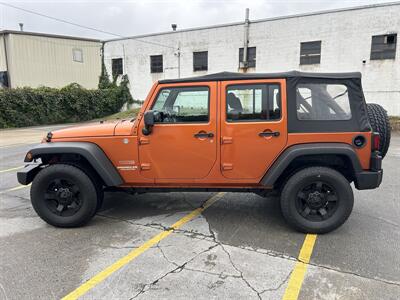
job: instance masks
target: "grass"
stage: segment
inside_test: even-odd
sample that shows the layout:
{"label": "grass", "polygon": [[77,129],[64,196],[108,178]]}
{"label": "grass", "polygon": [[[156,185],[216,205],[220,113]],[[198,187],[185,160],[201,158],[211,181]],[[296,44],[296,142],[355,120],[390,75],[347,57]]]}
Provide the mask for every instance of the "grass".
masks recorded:
{"label": "grass", "polygon": [[389,117],[390,121],[391,127],[393,131],[400,131],[400,117],[396,116],[391,116]]}
{"label": "grass", "polygon": [[131,109],[124,111],[111,115],[101,118],[98,119],[100,120],[107,120],[128,119],[134,119],[140,110],[140,108],[134,108],[136,109]]}

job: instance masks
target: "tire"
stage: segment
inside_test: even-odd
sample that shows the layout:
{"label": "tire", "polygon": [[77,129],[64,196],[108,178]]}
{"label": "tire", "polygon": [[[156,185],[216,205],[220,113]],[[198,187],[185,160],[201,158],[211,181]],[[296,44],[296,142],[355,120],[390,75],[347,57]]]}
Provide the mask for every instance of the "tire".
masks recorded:
{"label": "tire", "polygon": [[300,232],[309,233],[327,233],[339,227],[347,220],[351,213],[354,201],[353,192],[349,183],[345,177],[340,173],[333,169],[325,167],[309,167],[301,170],[291,176],[286,183],[283,188],[281,196],[281,211],[287,223]]}
{"label": "tire", "polygon": [[47,167],[40,171],[35,178],[32,184],[31,191],[31,199],[32,205],[37,214],[46,222],[51,225],[58,227],[78,227],[83,225],[90,221],[95,214],[99,204],[98,197],[98,192],[95,184],[87,174],[78,168],[67,164],[55,164]]}
{"label": "tire", "polygon": [[63,162],[63,164],[69,165],[78,168],[88,176],[94,184],[96,189],[97,197],[97,206],[94,215],[100,210],[103,204],[104,200],[104,196],[103,185],[101,179],[95,171],[94,171],[87,166],[76,163],[67,162]]}
{"label": "tire", "polygon": [[388,150],[390,144],[391,134],[391,128],[387,111],[380,105],[371,103],[367,105],[368,119],[374,132],[378,132],[380,135],[380,139],[381,143],[380,144],[379,151],[381,152],[382,158],[384,158]]}

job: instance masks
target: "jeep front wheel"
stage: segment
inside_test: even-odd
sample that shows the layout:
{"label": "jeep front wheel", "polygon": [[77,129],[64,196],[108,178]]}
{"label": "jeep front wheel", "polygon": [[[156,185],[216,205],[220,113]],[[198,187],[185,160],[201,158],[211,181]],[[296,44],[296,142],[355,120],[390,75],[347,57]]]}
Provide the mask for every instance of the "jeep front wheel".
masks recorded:
{"label": "jeep front wheel", "polygon": [[281,209],[284,217],[289,224],[299,231],[307,233],[327,233],[341,226],[348,218],[352,210],[354,201],[351,186],[345,177],[337,171],[326,167],[311,167],[299,171],[289,178],[283,188],[281,196]]}
{"label": "jeep front wheel", "polygon": [[40,171],[33,181],[31,189],[31,201],[34,209],[42,219],[51,225],[58,227],[78,227],[88,222],[95,214],[98,203],[98,195],[95,185],[89,177],[81,170],[73,166],[64,164],[55,164],[47,167]]}

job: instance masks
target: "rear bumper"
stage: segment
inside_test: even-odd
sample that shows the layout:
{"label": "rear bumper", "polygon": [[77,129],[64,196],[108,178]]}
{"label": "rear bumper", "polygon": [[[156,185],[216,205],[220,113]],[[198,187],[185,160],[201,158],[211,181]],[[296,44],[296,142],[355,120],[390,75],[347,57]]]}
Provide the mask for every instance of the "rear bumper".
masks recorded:
{"label": "rear bumper", "polygon": [[357,174],[355,183],[355,187],[360,190],[371,189],[377,188],[381,184],[383,176],[383,170],[380,170],[376,171],[367,171],[361,172]]}
{"label": "rear bumper", "polygon": [[378,152],[374,152],[371,157],[370,164],[370,166],[371,170],[367,171],[363,171],[356,174],[356,178],[355,183],[356,188],[360,190],[371,189],[377,188],[381,184],[383,176],[382,163],[382,158]]}
{"label": "rear bumper", "polygon": [[17,173],[17,178],[19,183],[23,185],[27,185],[31,183],[32,182],[34,178],[41,169],[40,165],[36,164],[29,164],[31,165],[26,165],[25,168],[18,172]]}

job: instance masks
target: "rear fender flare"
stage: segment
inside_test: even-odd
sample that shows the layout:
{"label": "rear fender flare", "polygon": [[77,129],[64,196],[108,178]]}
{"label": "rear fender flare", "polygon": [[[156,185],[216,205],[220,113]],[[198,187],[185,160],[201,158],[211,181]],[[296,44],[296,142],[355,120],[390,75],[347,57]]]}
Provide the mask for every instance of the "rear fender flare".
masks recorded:
{"label": "rear fender flare", "polygon": [[282,153],[269,169],[263,177],[260,182],[262,185],[272,187],[281,175],[295,158],[302,156],[313,155],[340,155],[345,156],[350,159],[355,175],[357,181],[357,175],[362,172],[362,168],[359,160],[357,155],[355,151],[350,145],[342,143],[311,143],[305,144],[295,145],[288,148]]}

